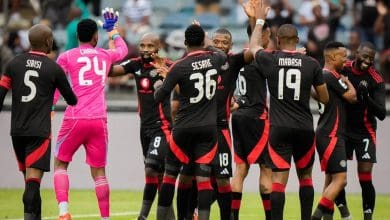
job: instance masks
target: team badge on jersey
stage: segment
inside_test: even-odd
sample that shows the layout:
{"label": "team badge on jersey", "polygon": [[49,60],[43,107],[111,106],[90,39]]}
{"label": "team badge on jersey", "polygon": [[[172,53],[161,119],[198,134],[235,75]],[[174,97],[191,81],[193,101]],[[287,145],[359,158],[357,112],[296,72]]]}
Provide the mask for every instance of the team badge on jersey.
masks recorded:
{"label": "team badge on jersey", "polygon": [[150,80],[147,78],[143,78],[140,80],[140,84],[142,88],[142,89],[146,90],[149,89],[150,84]]}
{"label": "team badge on jersey", "polygon": [[224,71],[228,69],[229,69],[229,64],[227,61],[225,64],[221,66],[221,70],[225,70]]}

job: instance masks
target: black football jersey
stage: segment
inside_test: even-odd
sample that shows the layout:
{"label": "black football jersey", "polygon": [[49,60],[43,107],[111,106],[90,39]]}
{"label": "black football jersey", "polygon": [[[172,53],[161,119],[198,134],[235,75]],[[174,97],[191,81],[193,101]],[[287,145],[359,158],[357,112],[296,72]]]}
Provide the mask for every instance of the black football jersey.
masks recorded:
{"label": "black football jersey", "polygon": [[[375,137],[377,125],[376,117],[365,102],[360,101],[354,104],[347,104],[347,136],[358,139],[369,137]],[[345,66],[342,72],[351,82],[356,89],[358,94],[359,94],[358,88],[361,81],[366,81],[368,88],[368,92],[370,97],[378,104],[383,108],[385,108],[385,85],[383,79],[379,73],[371,66],[367,71],[361,72],[354,68],[352,61],[348,61]]]}
{"label": "black football jersey", "polygon": [[50,115],[53,103],[54,92],[58,88],[60,92],[68,104],[75,105],[77,102],[77,98],[73,92],[62,68],[56,63],[47,57],[44,53],[36,52],[31,52],[17,56],[7,65],[6,70],[2,77],[2,81],[1,85],[4,87],[3,80],[8,79],[8,89],[12,89],[11,132],[11,136],[31,136],[48,137],[51,133],[51,120]]}
{"label": "black football jersey", "polygon": [[238,94],[237,101],[240,106],[235,114],[241,114],[256,118],[259,117],[264,118],[262,114],[267,114],[266,100],[267,96],[267,91],[266,80],[257,65],[253,61],[252,63],[243,67],[240,71],[237,82]]}
{"label": "black football jersey", "polygon": [[245,65],[244,54],[243,52],[234,55],[228,54],[227,61],[221,68],[220,74],[218,76],[218,85],[216,94],[217,100],[217,109],[218,113],[217,120],[217,125],[221,127],[228,127],[230,114],[230,104],[233,92],[234,92],[235,84],[239,72],[241,68]]}
{"label": "black football jersey", "polygon": [[176,84],[178,84],[180,88],[180,106],[175,119],[174,127],[179,128],[184,128],[217,125],[217,104],[215,96],[216,94],[218,74],[222,65],[226,64],[226,55],[218,52],[205,51],[195,51],[187,54],[187,56],[172,65],[166,78],[163,83],[161,88],[157,90],[155,95],[156,99],[160,101],[169,96]]}
{"label": "black football jersey", "polygon": [[294,51],[271,51],[261,50],[256,53],[255,61],[259,68],[266,78],[270,94],[270,124],[274,126],[302,129],[313,129],[313,120],[309,104],[311,91],[311,87],[323,84],[322,70],[317,61],[310,57]]}
{"label": "black football jersey", "polygon": [[[137,58],[124,62],[121,64],[124,68],[126,73],[130,73],[134,75],[136,83],[138,99],[138,109],[141,121],[141,127],[160,127],[166,121],[171,124],[171,114],[170,101],[168,97],[160,103],[155,101],[154,96],[154,88],[153,86],[155,82],[163,79],[158,74],[155,68],[151,64],[147,63],[143,63],[141,58]],[[168,67],[172,65],[172,61],[165,59],[165,63]]]}
{"label": "black football jersey", "polygon": [[329,95],[329,102],[325,105],[319,102],[319,110],[320,116],[317,128],[316,133],[330,137],[344,137],[345,133],[346,119],[346,112],[345,108],[346,104],[342,96],[348,90],[348,86],[342,81],[339,72],[323,69],[323,78],[327,86],[328,91]]}

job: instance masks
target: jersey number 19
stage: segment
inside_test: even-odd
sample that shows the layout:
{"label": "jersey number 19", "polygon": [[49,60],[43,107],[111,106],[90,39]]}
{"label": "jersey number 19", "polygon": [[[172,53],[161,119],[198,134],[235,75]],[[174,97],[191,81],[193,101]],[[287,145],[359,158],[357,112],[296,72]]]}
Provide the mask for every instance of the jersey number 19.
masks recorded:
{"label": "jersey number 19", "polygon": [[[299,100],[300,98],[300,91],[301,77],[301,73],[299,69],[287,69],[287,71],[286,72],[284,68],[279,69],[278,89],[278,99],[283,99],[284,97],[284,84],[285,84],[287,88],[295,90],[294,91],[294,100]],[[295,79],[293,82],[293,75]]]}

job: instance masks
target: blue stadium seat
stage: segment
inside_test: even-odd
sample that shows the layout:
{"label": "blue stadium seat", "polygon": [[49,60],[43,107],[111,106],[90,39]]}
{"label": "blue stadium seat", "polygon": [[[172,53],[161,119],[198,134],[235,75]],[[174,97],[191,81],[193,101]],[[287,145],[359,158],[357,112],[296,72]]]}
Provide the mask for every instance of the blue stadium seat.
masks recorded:
{"label": "blue stadium seat", "polygon": [[163,18],[162,22],[160,23],[159,28],[164,29],[171,29],[169,30],[176,29],[182,29],[189,25],[190,23],[190,16],[184,13],[176,13],[168,15],[167,16]]}
{"label": "blue stadium seat", "polygon": [[211,13],[206,13],[204,14],[198,15],[193,18],[197,20],[198,20],[203,28],[206,30],[209,30],[217,28],[220,26],[220,18],[218,15]]}

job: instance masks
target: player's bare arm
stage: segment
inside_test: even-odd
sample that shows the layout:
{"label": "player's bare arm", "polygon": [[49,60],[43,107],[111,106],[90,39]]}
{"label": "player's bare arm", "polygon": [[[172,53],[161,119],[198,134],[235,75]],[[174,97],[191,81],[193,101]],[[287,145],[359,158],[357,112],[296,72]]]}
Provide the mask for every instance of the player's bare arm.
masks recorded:
{"label": "player's bare arm", "polygon": [[325,83],[317,86],[315,86],[316,98],[316,100],[317,100],[322,103],[325,104],[327,104],[329,100],[329,96],[326,84]]}
{"label": "player's bare arm", "polygon": [[254,58],[256,54],[259,50],[263,49],[262,44],[262,30],[265,20],[267,14],[270,9],[270,8],[266,3],[264,0],[259,0],[257,4],[255,4],[255,10],[256,24],[253,30],[252,37],[251,35],[250,42],[250,49],[252,53],[252,54]]}
{"label": "player's bare arm", "polygon": [[343,75],[341,75],[341,80],[347,85],[348,89],[343,95],[344,100],[345,100],[350,103],[356,103],[357,101],[357,95],[356,90],[352,84],[349,80],[348,78]]}
{"label": "player's bare arm", "polygon": [[10,88],[10,78],[8,77],[2,76],[0,82],[0,112],[1,112],[3,105],[4,100],[7,93]]}

